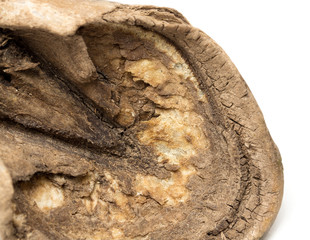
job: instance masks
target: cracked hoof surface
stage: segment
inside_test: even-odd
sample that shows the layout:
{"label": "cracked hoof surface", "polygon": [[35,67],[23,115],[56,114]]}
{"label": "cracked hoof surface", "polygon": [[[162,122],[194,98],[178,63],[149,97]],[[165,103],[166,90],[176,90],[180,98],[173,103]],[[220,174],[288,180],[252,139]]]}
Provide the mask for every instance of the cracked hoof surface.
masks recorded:
{"label": "cracked hoof surface", "polygon": [[[74,4],[68,0],[62,3],[54,0],[43,6],[39,0],[29,0],[30,6],[21,6],[17,1],[3,2],[3,9],[15,9],[1,13],[0,26],[0,166],[1,175],[0,208],[0,236],[6,239],[84,239],[98,240],[119,239],[171,239],[242,240],[259,239],[270,227],[279,209],[282,197],[283,179],[280,155],[268,132],[261,113],[249,89],[237,70],[223,50],[204,33],[192,27],[181,14],[171,9],[142,6],[131,6],[99,1],[80,1]],[[33,13],[34,9],[46,17],[41,20]]]}

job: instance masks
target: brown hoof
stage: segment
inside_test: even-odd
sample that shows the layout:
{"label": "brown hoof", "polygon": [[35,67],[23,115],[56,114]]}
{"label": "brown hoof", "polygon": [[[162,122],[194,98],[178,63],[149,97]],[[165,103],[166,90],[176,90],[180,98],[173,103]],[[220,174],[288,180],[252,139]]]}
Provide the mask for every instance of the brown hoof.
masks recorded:
{"label": "brown hoof", "polygon": [[276,216],[281,203],[283,187],[283,175],[280,155],[267,130],[262,114],[245,82],[225,52],[203,32],[191,26],[181,14],[172,9],[143,6],[131,6],[101,1],[50,1],[30,0],[22,4],[16,0],[1,2],[0,13],[0,190],[0,239],[77,239],[108,240],[112,239],[159,240],[185,239],[228,240],[258,240],[269,228]]}

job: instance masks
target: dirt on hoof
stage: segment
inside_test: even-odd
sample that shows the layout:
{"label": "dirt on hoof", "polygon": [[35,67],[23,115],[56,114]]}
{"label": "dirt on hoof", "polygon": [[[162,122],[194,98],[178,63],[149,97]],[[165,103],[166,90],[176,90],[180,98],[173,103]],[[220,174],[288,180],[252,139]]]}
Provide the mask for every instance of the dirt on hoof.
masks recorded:
{"label": "dirt on hoof", "polygon": [[283,187],[283,175],[280,155],[267,130],[262,114],[245,82],[225,52],[206,34],[191,26],[181,14],[172,9],[147,6],[131,6],[103,1],[83,0],[48,1],[28,0],[23,3],[17,0],[0,2],[0,239],[43,240],[63,239],[108,240],[114,239],[129,240],[249,240],[260,239],[274,221],[281,203]]}

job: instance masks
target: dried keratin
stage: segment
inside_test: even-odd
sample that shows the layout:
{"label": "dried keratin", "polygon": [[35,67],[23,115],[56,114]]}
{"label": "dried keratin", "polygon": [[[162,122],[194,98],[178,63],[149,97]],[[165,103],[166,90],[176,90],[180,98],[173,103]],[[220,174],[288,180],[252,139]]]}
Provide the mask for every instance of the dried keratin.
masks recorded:
{"label": "dried keratin", "polygon": [[172,9],[143,6],[131,6],[103,1],[85,0],[54,0],[50,1],[32,0],[22,1],[13,0],[0,2],[0,239],[34,239],[145,240],[199,239],[212,240],[249,240],[260,239],[274,221],[282,200],[283,178],[281,160],[279,153],[269,134],[260,111],[249,89],[237,70],[223,50],[203,32],[191,26],[181,14]]}

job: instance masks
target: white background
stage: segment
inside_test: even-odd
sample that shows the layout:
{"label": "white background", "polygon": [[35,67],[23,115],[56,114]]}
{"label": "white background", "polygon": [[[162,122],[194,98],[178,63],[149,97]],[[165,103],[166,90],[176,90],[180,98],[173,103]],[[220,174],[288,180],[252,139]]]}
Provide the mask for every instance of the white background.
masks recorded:
{"label": "white background", "polygon": [[309,217],[310,211],[309,183],[310,173],[310,159],[309,155],[310,143],[310,116],[309,112],[310,100],[310,58],[310,0],[292,0],[288,1],[268,0],[191,0],[186,1],[178,0],[119,0],[118,2],[129,4],[146,4],[176,8],[190,21],[192,25],[201,29],[211,37],[225,50],[239,70],[248,84],[264,114],[267,125],[273,138],[280,150],[283,160],[285,179],[285,191],[282,206],[276,221],[264,240],[305,240],[310,239],[310,221]]}

